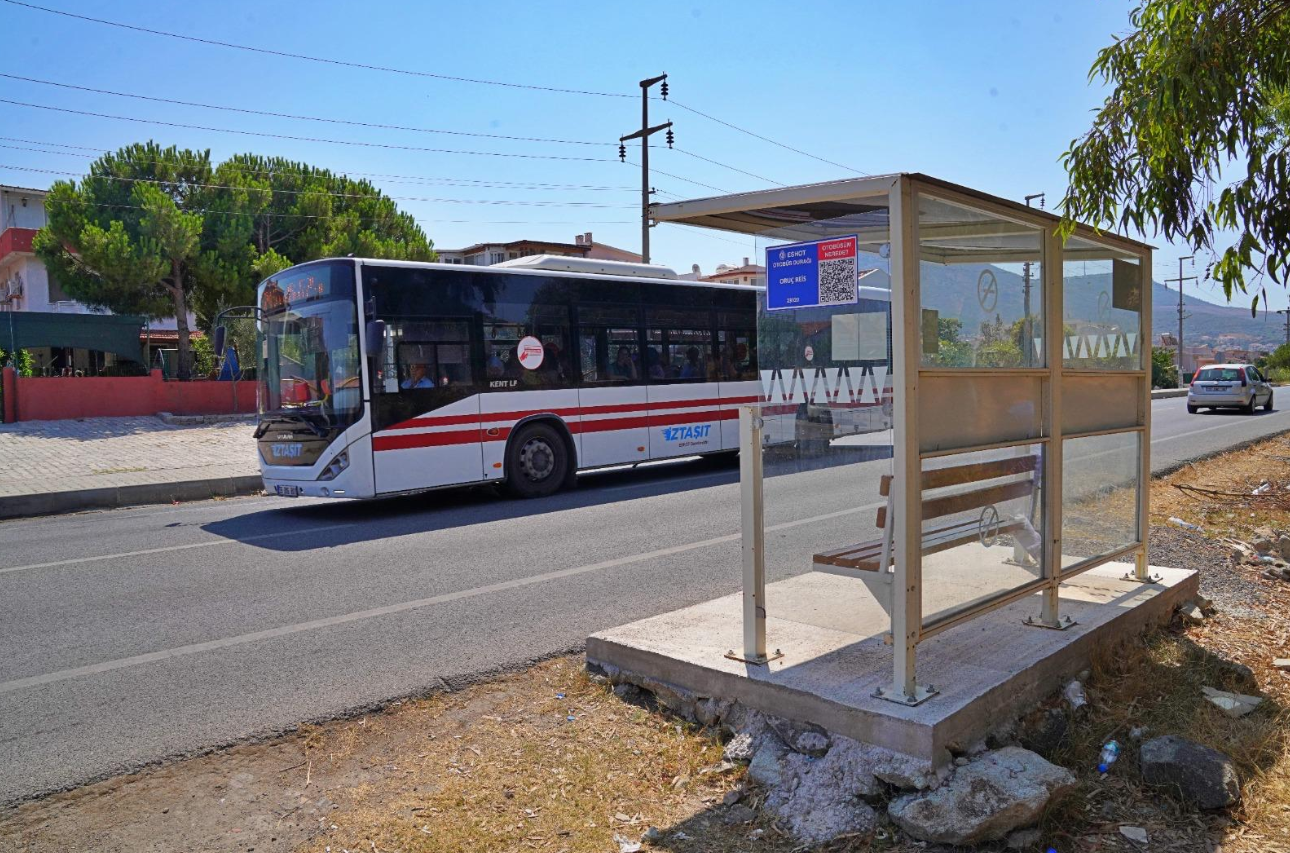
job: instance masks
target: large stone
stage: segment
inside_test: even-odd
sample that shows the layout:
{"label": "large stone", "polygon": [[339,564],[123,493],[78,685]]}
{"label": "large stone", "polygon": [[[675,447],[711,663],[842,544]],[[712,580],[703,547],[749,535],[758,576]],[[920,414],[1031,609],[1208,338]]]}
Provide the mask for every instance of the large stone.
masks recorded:
{"label": "large stone", "polygon": [[[844,834],[869,832],[875,827],[876,813],[863,799],[879,794],[880,787],[873,774],[873,754],[866,746],[848,738],[836,737],[826,755],[818,758],[785,749],[779,756],[778,784],[768,790],[764,807],[778,817],[779,822],[806,844],[820,844]],[[754,758],[753,766],[771,749],[765,749]]]}
{"label": "large stone", "polygon": [[965,845],[1001,839],[1014,829],[1034,823],[1050,801],[1067,793],[1076,785],[1072,773],[1021,747],[1006,747],[987,754],[965,767],[959,768],[947,784],[929,793],[902,796],[889,803],[889,814],[897,825],[915,839],[942,844]]}
{"label": "large stone", "polygon": [[723,760],[738,763],[747,763],[751,761],[754,754],[752,736],[747,733],[738,733],[725,746],[723,752]]}
{"label": "large stone", "polygon": [[1282,559],[1290,562],[1290,535],[1282,534],[1277,541],[1277,549]]}
{"label": "large stone", "polygon": [[1203,809],[1224,808],[1240,801],[1240,782],[1234,765],[1229,757],[1218,751],[1175,736],[1170,735],[1155,738],[1143,743],[1140,752],[1140,767],[1143,780],[1148,784],[1171,788],[1183,798]]}

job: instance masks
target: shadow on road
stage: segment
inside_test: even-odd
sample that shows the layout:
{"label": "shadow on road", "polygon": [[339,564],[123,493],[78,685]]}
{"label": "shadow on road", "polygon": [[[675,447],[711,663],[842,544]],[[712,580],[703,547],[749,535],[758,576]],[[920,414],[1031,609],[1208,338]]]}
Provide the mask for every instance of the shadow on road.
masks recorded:
{"label": "shadow on road", "polygon": [[[519,521],[549,513],[568,511],[739,483],[738,458],[714,457],[581,474],[576,489],[544,498],[520,501],[503,497],[495,486],[464,487],[360,502],[311,500],[298,506],[276,507],[203,524],[201,528],[209,533],[272,551],[299,552],[506,520]],[[766,477],[859,463],[890,456],[890,447],[835,447],[820,456],[800,456],[793,450],[778,449],[766,455]]]}

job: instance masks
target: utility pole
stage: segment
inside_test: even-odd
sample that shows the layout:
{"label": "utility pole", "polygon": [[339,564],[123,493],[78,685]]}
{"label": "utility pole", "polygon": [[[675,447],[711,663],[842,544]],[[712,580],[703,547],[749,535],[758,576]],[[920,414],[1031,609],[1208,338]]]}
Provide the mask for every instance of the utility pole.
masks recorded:
{"label": "utility pole", "polygon": [[[1031,316],[1031,262],[1027,261],[1023,263],[1023,304],[1024,316],[1023,328],[1024,339],[1023,343],[1024,363],[1029,364],[1033,358],[1033,330]],[[1025,196],[1026,207],[1030,207],[1032,201],[1038,199],[1040,209],[1044,209],[1045,193],[1041,192]]]}
{"label": "utility pole", "polygon": [[1285,324],[1286,330],[1286,344],[1290,346],[1290,308],[1286,309],[1280,309],[1275,312],[1279,314],[1285,315],[1286,320]]}
{"label": "utility pole", "polygon": [[630,134],[620,137],[619,155],[621,160],[625,161],[626,155],[625,141],[640,138],[642,146],[641,160],[642,174],[642,262],[648,264],[650,260],[650,195],[652,191],[649,176],[649,137],[658,132],[667,130],[666,140],[668,147],[672,147],[674,140],[671,121],[653,127],[649,126],[649,90],[654,84],[662,83],[661,92],[662,98],[666,101],[668,94],[667,73],[640,81],[642,96],[642,118],[641,129]]}
{"label": "utility pole", "polygon": [[1184,310],[1184,282],[1188,280],[1197,281],[1197,276],[1183,277],[1183,261],[1190,261],[1194,267],[1194,256],[1182,256],[1178,259],[1179,267],[1179,276],[1175,279],[1168,279],[1165,283],[1177,282],[1179,287],[1178,322],[1177,349],[1177,364],[1180,384],[1184,382],[1183,352],[1183,333],[1184,321],[1187,316]]}

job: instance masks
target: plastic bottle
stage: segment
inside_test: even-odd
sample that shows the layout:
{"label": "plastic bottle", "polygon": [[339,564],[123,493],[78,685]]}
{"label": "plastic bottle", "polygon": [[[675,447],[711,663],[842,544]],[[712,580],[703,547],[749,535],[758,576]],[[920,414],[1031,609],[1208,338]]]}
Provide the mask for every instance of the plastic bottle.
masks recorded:
{"label": "plastic bottle", "polygon": [[1118,758],[1120,751],[1118,741],[1112,740],[1105,745],[1101,752],[1097,768],[1098,772],[1104,774],[1108,772],[1110,767]]}

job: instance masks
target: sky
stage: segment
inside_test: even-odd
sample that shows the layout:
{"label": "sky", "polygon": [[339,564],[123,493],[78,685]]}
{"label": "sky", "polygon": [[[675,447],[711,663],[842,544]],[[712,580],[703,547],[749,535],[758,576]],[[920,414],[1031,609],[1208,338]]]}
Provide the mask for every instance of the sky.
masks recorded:
{"label": "sky", "polygon": [[[676,150],[651,149],[652,183],[662,201],[900,171],[918,171],[1014,200],[1042,191],[1053,208],[1066,187],[1060,156],[1087,127],[1106,91],[1087,77],[1096,52],[1128,29],[1129,2],[1070,3],[1045,0],[958,2],[658,2],[471,3],[316,0],[308,4],[278,0],[171,3],[154,0],[31,0],[45,8],[201,38],[281,51],[285,56],[259,54],[107,26],[0,1],[0,33],[7,34],[0,72],[64,84],[227,107],[416,128],[400,130],[274,117],[162,103],[0,78],[0,99],[99,114],[92,116],[0,102],[0,184],[38,187],[83,174],[95,153],[146,140],[211,151],[214,160],[244,152],[283,156],[369,179],[416,217],[440,249],[525,238],[569,241],[590,230],[597,241],[639,251],[640,169],[617,161],[617,139],[641,126],[640,79],[667,72],[673,103],[651,102],[650,123],[674,121]],[[751,239],[662,224],[652,231],[652,260],[683,272],[757,256]],[[1155,279],[1176,278],[1181,250],[1147,234],[1155,246]],[[1225,305],[1221,289],[1204,280],[1187,284],[1187,294]],[[297,58],[336,59],[421,73],[406,74],[331,65]],[[686,110],[678,104],[815,156],[804,156]],[[1272,308],[1286,307],[1288,295],[1281,287],[1269,294]],[[445,76],[542,87],[538,89],[451,80]],[[1204,277],[1204,258],[1183,272]],[[638,164],[639,143],[629,143],[628,160]]]}

